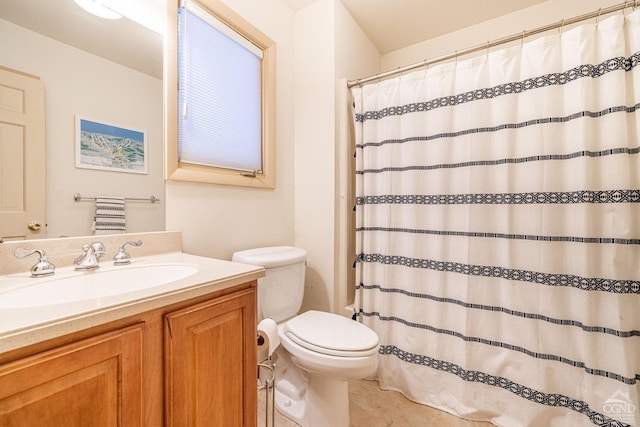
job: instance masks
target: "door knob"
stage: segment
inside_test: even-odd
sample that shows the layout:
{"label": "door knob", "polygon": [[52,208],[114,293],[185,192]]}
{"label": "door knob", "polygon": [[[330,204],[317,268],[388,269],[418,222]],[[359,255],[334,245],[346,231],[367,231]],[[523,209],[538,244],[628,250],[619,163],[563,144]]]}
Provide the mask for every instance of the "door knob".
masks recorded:
{"label": "door knob", "polygon": [[28,224],[28,228],[33,231],[39,231],[41,227],[41,225],[40,223],[36,221],[33,221]]}

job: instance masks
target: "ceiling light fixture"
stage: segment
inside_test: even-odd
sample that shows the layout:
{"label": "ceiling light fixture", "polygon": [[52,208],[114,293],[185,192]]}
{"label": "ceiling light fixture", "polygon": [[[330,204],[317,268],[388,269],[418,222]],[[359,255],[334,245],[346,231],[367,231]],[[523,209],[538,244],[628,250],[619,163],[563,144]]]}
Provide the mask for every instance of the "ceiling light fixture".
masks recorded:
{"label": "ceiling light fixture", "polygon": [[101,0],[74,0],[81,8],[90,13],[101,18],[114,20],[122,18],[122,15],[113,11],[113,10],[103,6]]}
{"label": "ceiling light fixture", "polygon": [[157,33],[164,34],[165,6],[165,0],[98,0],[103,6],[122,15],[126,18],[143,26]]}

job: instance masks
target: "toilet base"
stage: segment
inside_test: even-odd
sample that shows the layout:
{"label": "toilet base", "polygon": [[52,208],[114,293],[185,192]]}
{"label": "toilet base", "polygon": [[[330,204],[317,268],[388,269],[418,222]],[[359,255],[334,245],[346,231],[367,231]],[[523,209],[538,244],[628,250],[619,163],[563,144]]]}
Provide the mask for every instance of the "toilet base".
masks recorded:
{"label": "toilet base", "polygon": [[349,427],[349,407],[348,380],[313,374],[301,369],[293,363],[287,352],[282,349],[277,349],[276,356],[275,405],[279,412],[303,427]]}
{"label": "toilet base", "polygon": [[277,410],[303,427],[349,427],[349,408],[348,381],[321,376],[309,375],[306,389],[301,392],[296,387],[285,379],[276,381],[275,394],[275,402]]}

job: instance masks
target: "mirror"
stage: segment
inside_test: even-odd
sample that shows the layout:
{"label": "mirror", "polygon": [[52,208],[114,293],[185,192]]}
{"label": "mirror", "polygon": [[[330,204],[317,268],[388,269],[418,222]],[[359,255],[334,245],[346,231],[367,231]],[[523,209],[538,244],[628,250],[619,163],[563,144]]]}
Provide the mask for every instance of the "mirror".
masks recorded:
{"label": "mirror", "polygon": [[[83,10],[72,0],[1,0],[0,5],[0,66],[40,77],[44,87],[46,166],[46,226],[34,238],[91,235],[95,212],[95,197],[100,196],[126,197],[126,232],[162,231],[164,227],[163,128],[163,89],[162,72],[163,36],[126,18],[111,20],[96,17]],[[146,170],[129,171],[109,165],[96,168],[84,161],[79,129],[80,119],[136,132],[145,143],[143,151]],[[165,0],[135,0],[147,3],[158,11],[160,17],[164,16]],[[152,196],[160,200],[155,203],[149,201]],[[77,192],[81,197],[77,202],[74,196]]]}

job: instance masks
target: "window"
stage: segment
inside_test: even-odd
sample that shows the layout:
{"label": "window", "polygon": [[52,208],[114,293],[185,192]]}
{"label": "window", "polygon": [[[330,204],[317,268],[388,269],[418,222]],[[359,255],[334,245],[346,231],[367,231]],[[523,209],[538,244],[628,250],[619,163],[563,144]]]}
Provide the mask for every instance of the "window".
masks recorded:
{"label": "window", "polygon": [[[177,18],[177,44],[167,47],[168,63],[178,64],[167,71],[167,80],[176,81],[171,100],[167,98],[167,179],[270,188],[275,188],[274,165],[274,136],[275,116],[274,111],[275,47],[273,42],[218,0],[204,0],[200,4],[190,0],[179,9]],[[169,82],[166,93],[171,94]],[[175,87],[179,87],[176,98]]]}

